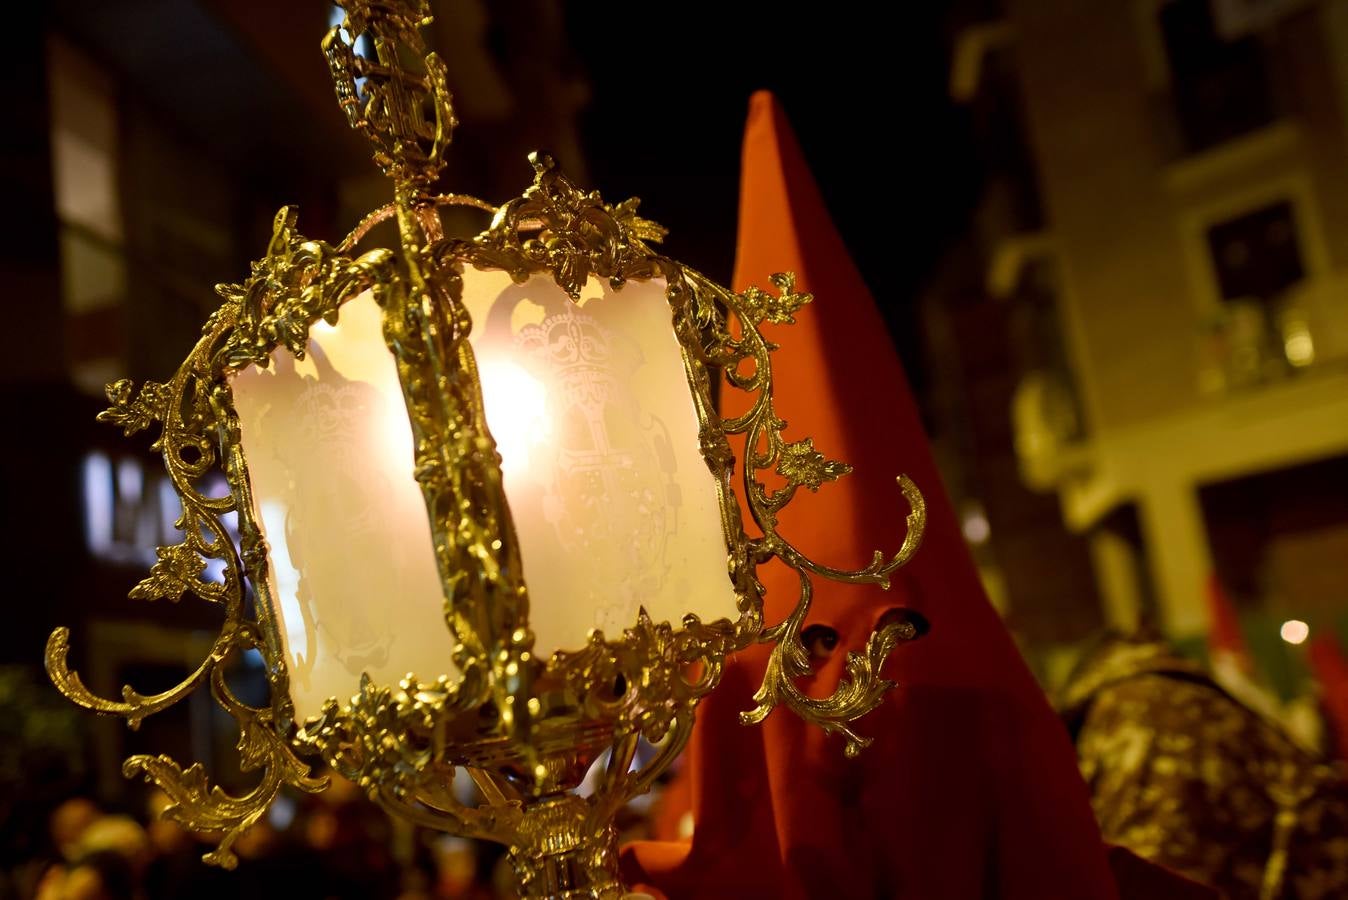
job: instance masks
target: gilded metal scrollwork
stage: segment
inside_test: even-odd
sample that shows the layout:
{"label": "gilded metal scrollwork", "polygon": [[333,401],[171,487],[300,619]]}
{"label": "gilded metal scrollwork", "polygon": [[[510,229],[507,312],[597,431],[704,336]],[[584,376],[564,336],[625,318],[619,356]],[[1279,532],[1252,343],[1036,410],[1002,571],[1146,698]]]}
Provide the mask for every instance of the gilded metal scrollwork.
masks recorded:
{"label": "gilded metal scrollwork", "polygon": [[[244,768],[262,772],[257,788],[237,798],[209,786],[200,765],[184,768],[163,757],[133,757],[125,767],[158,783],[171,796],[173,818],[223,835],[209,861],[232,866],[231,843],[260,816],[282,786],[320,791],[319,761],[354,781],[386,809],[420,824],[508,844],[524,896],[609,897],[619,894],[613,814],[671,764],[688,739],[697,702],[719,684],[726,656],[757,641],[773,644],[765,677],[744,722],[760,722],[779,704],[843,738],[848,756],[866,745],[850,724],[874,708],[892,685],[879,674],[889,652],[917,633],[909,622],[885,623],[846,664],[847,676],[830,698],[807,698],[794,682],[810,670],[800,636],[817,579],[881,585],[917,551],[925,523],[923,497],[905,476],[897,481],[909,508],[901,547],[855,571],[835,569],[809,559],[778,531],[778,514],[802,487],[816,492],[851,471],[803,438],[788,441],[772,400],[772,345],[758,330],[763,323],[788,324],[810,296],[797,291],[791,274],[773,276],[774,290],[732,291],[655,251],[665,230],[639,215],[635,198],[614,206],[572,184],[543,153],[530,155],[534,180],[521,196],[497,208],[473,198],[429,193],[455,120],[442,66],[417,35],[428,14],[420,0],[347,1],[347,20],[323,41],[340,103],[393,182],[394,203],[366,217],[338,247],[303,238],[289,207],[278,212],[269,249],[242,284],[220,286],[222,301],[187,360],[168,384],[118,382],[107,389],[111,407],[99,417],[130,435],[160,424],[156,443],[183,504],[183,542],[164,549],[132,598],[175,601],[187,594],[224,607],[225,623],[207,659],[176,688],[148,697],[126,687],[120,702],[94,696],[67,665],[69,632],[59,628],[47,644],[47,665],[53,681],[72,701],[135,725],[209,681],[216,701],[239,721]],[[698,420],[701,452],[714,480],[739,616],[731,620],[656,622],[644,613],[619,635],[594,631],[584,647],[542,658],[534,653],[518,546],[468,336],[473,325],[462,299],[462,273],[468,268],[505,270],[517,283],[544,274],[575,300],[592,277],[619,289],[632,280],[662,280]],[[266,366],[277,349],[303,358],[312,325],[336,321],[342,303],[367,289],[375,296],[403,390],[414,442],[415,470],[430,520],[457,676],[387,685],[364,679],[354,697],[329,699],[316,717],[296,722],[268,584],[266,547],[255,513],[228,377],[245,366]],[[250,648],[262,652],[272,692],[268,707],[250,707],[230,693],[222,676],[229,659]],[[766,626],[758,567],[774,558],[800,574],[800,592],[790,616]],[[489,227],[473,238],[444,237],[438,209],[449,202],[491,211]],[[374,222],[393,216],[399,224],[400,248],[353,253]],[[720,377],[752,398],[745,413],[724,418],[715,410],[712,381]],[[472,775],[486,802],[465,807],[448,788],[460,767]],[[593,796],[571,794],[591,763],[606,752],[609,761]],[[211,471],[222,470],[230,492],[218,497],[200,487]],[[642,767],[631,766],[640,737],[660,748]],[[733,483],[736,476],[758,536],[747,535]],[[204,579],[208,559],[224,561],[222,581]],[[374,44],[373,61],[354,50],[362,34]],[[729,437],[744,436],[744,458],[738,466]],[[223,523],[237,515],[238,548]],[[245,581],[257,600],[244,604]]]}
{"label": "gilded metal scrollwork", "polygon": [[[898,643],[918,637],[916,626],[904,620],[886,624],[869,637],[865,653],[849,653],[846,663],[847,677],[829,698],[807,698],[794,681],[810,672],[808,655],[799,637],[813,598],[813,575],[848,584],[873,583],[888,588],[890,575],[910,559],[919,547],[925,526],[926,508],[920,492],[907,476],[900,476],[897,483],[909,507],[904,539],[897,553],[889,560],[878,550],[867,567],[853,571],[831,568],[810,560],[777,531],[777,515],[802,486],[812,491],[851,472],[850,465],[826,459],[809,438],[789,443],[781,436],[786,424],[775,412],[772,399],[771,354],[773,347],[758,330],[761,323],[792,324],[794,313],[813,298],[796,290],[792,273],[773,275],[776,296],[753,286],[741,294],[734,294],[693,272],[695,290],[715,297],[716,303],[699,303],[702,309],[727,310],[740,322],[739,337],[733,336],[723,316],[713,315],[710,326],[713,339],[710,360],[722,366],[728,384],[755,397],[747,412],[719,423],[725,434],[743,434],[746,458],[740,472],[748,508],[764,536],[749,541],[751,555],[760,565],[775,557],[799,573],[801,588],[798,603],[786,620],[764,629],[757,640],[774,644],[763,683],[754,696],[756,707],[740,715],[743,724],[761,723],[778,703],[829,732],[844,735],[846,756],[852,757],[871,742],[852,731],[849,724],[877,707],[892,684],[879,675],[885,659]],[[775,490],[768,489],[757,473],[773,471],[786,483]],[[745,361],[753,364],[747,371],[740,371]]]}
{"label": "gilded metal scrollwork", "polygon": [[[330,29],[321,46],[328,61],[339,103],[351,126],[373,144],[375,163],[396,182],[423,189],[438,175],[457,120],[446,81],[445,66],[436,53],[428,53],[419,30],[432,20],[427,0],[385,0],[381,2],[338,2],[346,14],[344,24]],[[369,35],[375,56],[371,60],[357,51],[356,41],[361,35]],[[403,62],[409,56],[420,58],[423,72],[410,71]]]}
{"label": "gilded metal scrollwork", "polygon": [[223,667],[216,665],[210,676],[212,694],[221,707],[235,718],[241,728],[239,741],[240,767],[244,772],[262,770],[261,780],[252,790],[241,796],[233,796],[208,782],[204,767],[198,762],[185,770],[168,756],[135,755],[124,761],[123,772],[127,778],[140,774],[164,790],[170,801],[163,811],[164,817],[192,829],[222,834],[222,838],[214,850],[203,856],[206,862],[231,868],[237,863],[231,848],[236,839],[262,816],[282,787],[288,784],[307,792],[319,792],[329,784],[328,776],[314,776],[308,764],[296,757],[287,743],[284,732],[276,728],[272,710],[252,708],[238,700],[225,683]]}
{"label": "gilded metal scrollwork", "polygon": [[[132,756],[123,768],[128,776],[138,773],[155,782],[172,799],[167,815],[194,828],[222,835],[219,847],[206,859],[229,868],[237,862],[230,845],[263,813],[284,785],[315,792],[326,785],[290,740],[294,725],[286,672],[263,569],[266,551],[251,505],[248,478],[226,376],[239,366],[268,364],[270,351],[281,345],[302,356],[309,327],[321,318],[334,315],[341,302],[369,286],[377,291],[392,284],[391,254],[375,250],[353,261],[324,243],[306,240],[296,232],[294,211],[286,207],[278,213],[268,256],[254,264],[252,275],[244,284],[217,287],[223,302],[205,324],[202,337],[169,383],[146,382],[138,391],[125,379],[108,386],[109,408],[98,416],[130,436],[160,425],[152,447],[159,451],[183,510],[176,524],[183,542],[159,549],[149,575],[130,590],[131,599],[179,601],[186,594],[223,607],[224,623],[206,659],[179,684],[158,694],[145,695],[126,685],[119,702],[92,694],[68,664],[69,630],[59,627],[49,638],[44,659],[54,684],[72,701],[95,712],[123,717],[134,730],[145,717],[166,709],[208,682],[217,701],[240,725],[239,751],[244,771],[261,770],[259,784],[239,798],[209,785],[200,764],[185,769],[165,757]],[[252,648],[262,653],[272,694],[269,708],[254,708],[235,698],[223,681],[225,666],[237,655]],[[230,491],[216,495],[205,481],[207,474],[222,471]],[[206,562],[213,559],[224,563],[220,581],[205,580]],[[224,520],[236,514],[241,545],[236,547]],[[244,580],[251,584],[258,602],[245,604]]]}

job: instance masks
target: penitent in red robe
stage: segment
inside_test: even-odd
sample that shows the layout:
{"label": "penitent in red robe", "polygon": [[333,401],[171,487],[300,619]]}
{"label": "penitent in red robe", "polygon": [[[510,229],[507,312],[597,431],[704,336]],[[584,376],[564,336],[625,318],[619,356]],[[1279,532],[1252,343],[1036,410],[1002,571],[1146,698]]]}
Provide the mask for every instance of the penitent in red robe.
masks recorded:
{"label": "penitent in red robe", "polygon": [[[898,605],[918,611],[931,623],[928,635],[896,649],[884,672],[899,685],[857,728],[875,741],[857,760],[844,760],[842,742],[779,708],[760,726],[743,727],[735,720],[763,676],[766,648],[754,647],[731,660],[722,684],[701,706],[688,760],[695,831],[691,843],[639,842],[624,852],[626,878],[677,898],[916,898],[920,900],[1107,900],[1118,896],[1070,741],[986,597],[937,471],[914,400],[881,316],[833,226],[781,109],[772,94],[753,96],[745,138],[735,289],[769,286],[772,273],[795,271],[798,288],[815,294],[792,326],[764,326],[781,349],[773,355],[778,412],[788,423],[787,440],[811,436],[821,453],[854,465],[855,472],[812,493],[802,490],[781,516],[780,532],[815,559],[836,566],[861,566],[874,550],[897,551],[908,510],[894,478],[907,473],[925,495],[929,512],[925,542],[890,590],[819,582],[810,623],[827,623],[839,632],[839,646],[810,679],[809,694],[826,696],[839,681],[847,650],[861,650],[879,617]],[[895,253],[904,253],[902,178],[919,177],[880,158],[857,162],[874,168],[878,203],[893,204]],[[799,588],[794,572],[762,569],[769,622],[780,621],[794,605]],[[726,390],[727,414],[741,413],[744,399]]]}

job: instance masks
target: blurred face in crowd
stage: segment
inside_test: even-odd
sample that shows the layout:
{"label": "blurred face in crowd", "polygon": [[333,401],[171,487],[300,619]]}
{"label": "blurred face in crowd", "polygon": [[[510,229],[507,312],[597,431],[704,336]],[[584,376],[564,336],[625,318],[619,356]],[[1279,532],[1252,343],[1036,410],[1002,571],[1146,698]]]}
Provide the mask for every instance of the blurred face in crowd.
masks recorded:
{"label": "blurred face in crowd", "polygon": [[114,892],[110,891],[100,870],[94,865],[81,864],[71,867],[60,865],[53,866],[46,874],[38,886],[34,900],[117,900]]}
{"label": "blurred face in crowd", "polygon": [[53,843],[66,860],[74,858],[76,848],[80,839],[88,828],[101,816],[101,812],[93,802],[85,798],[77,797],[63,803],[52,812],[49,821],[49,829]]}

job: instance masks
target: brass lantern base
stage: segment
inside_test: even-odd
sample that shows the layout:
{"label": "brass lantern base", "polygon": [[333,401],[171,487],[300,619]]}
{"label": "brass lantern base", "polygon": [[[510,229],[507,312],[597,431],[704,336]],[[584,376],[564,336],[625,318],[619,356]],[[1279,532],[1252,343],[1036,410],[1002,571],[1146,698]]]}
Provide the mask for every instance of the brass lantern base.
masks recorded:
{"label": "brass lantern base", "polygon": [[590,821],[592,811],[583,799],[571,794],[560,794],[527,806],[518,830],[522,843],[512,846],[509,857],[517,879],[517,888],[521,898],[556,898],[560,900],[578,900],[583,897],[604,900],[621,897],[626,893],[619,876],[617,834],[611,823],[605,823],[596,830]]}

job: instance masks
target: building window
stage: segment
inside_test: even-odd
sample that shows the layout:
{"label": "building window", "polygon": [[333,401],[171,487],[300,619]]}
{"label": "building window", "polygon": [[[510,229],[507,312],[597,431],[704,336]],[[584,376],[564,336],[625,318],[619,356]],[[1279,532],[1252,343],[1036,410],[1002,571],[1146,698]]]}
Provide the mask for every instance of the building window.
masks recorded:
{"label": "building window", "polygon": [[1276,299],[1303,279],[1305,272],[1302,252],[1299,244],[1292,202],[1285,200],[1252,211],[1210,227],[1206,236],[1222,300],[1228,302],[1253,298],[1268,302]]}
{"label": "building window", "polygon": [[[157,547],[179,544],[185,539],[179,523],[182,512],[181,502],[167,474],[157,466],[147,466],[144,460],[127,456],[114,458],[98,449],[86,454],[82,462],[83,512],[87,546],[93,558],[107,563],[140,567],[154,565],[158,560]],[[222,473],[213,470],[196,486],[205,496],[222,497],[229,495],[229,487]],[[206,559],[203,580],[218,582],[224,579],[225,563],[222,555]],[[236,513],[227,513],[223,519],[229,539],[237,549],[240,542]],[[213,535],[203,534],[203,540],[214,540]]]}
{"label": "building window", "polygon": [[1175,0],[1162,6],[1157,17],[1170,70],[1172,97],[1182,138],[1188,152],[1202,151],[1272,123],[1277,116],[1266,49],[1259,36],[1248,34],[1230,38],[1223,36],[1213,18],[1210,0]]}
{"label": "building window", "polygon": [[1206,393],[1250,387],[1274,381],[1313,364],[1317,356],[1306,290],[1319,268],[1298,225],[1298,201],[1288,196],[1211,224],[1202,231],[1219,305],[1204,332],[1204,360],[1200,367],[1200,385]]}
{"label": "building window", "polygon": [[61,281],[66,327],[66,355],[72,382],[92,395],[101,395],[103,385],[123,375],[125,367],[124,300],[128,287],[118,156],[119,125],[114,86],[105,72],[65,42],[53,37],[48,45],[50,134],[55,205],[60,224]]}

